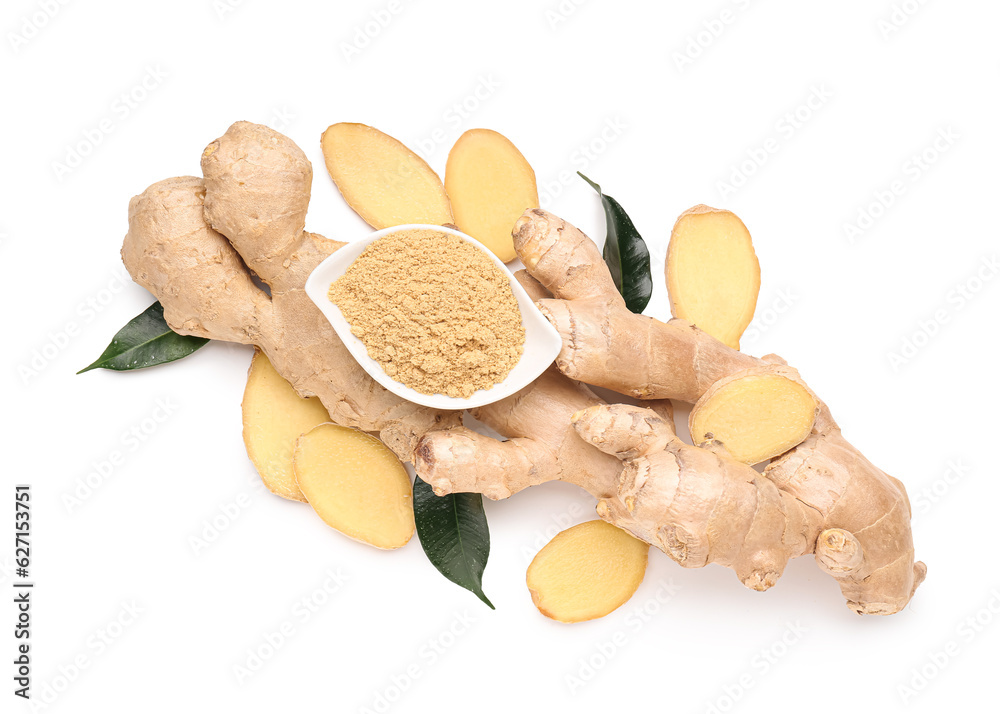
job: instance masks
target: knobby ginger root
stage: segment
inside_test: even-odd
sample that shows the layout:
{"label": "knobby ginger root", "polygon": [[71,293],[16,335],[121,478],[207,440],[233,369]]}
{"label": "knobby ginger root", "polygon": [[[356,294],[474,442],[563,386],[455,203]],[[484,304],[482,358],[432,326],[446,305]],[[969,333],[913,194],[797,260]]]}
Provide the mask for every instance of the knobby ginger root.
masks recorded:
{"label": "knobby ginger root", "polygon": [[512,227],[526,209],[538,207],[539,202],[534,171],[512,142],[497,132],[485,129],[471,129],[462,135],[450,151],[446,166],[445,187],[451,202],[456,224],[460,230],[480,241],[505,263],[516,257],[511,236]]}
{"label": "knobby ginger root", "polygon": [[328,525],[351,538],[383,549],[400,548],[409,541],[414,531],[411,483],[404,467],[397,457],[377,439],[360,431],[331,424],[323,424],[302,435],[294,446],[294,474],[299,488],[315,511]]}
{"label": "knobby ginger root", "polygon": [[760,285],[760,270],[749,233],[741,220],[731,212],[700,205],[682,213],[674,226],[668,248],[665,273],[673,315],[690,323],[732,348],[739,349],[739,339],[753,318]]}
{"label": "knobby ginger root", "polygon": [[733,458],[748,464],[756,464],[780,455],[804,441],[812,430],[820,404],[815,396],[792,369],[779,364],[741,372],[720,380],[705,393],[692,409],[689,420],[690,433],[695,444],[713,440],[722,444]]}
{"label": "knobby ginger root", "polygon": [[[560,470],[560,479],[578,484],[601,499],[600,517],[659,548],[685,567],[700,567],[712,561],[733,568],[743,584],[760,591],[773,585],[791,557],[813,553],[819,566],[837,580],[850,608],[861,614],[891,614],[904,608],[927,571],[923,563],[914,561],[908,498],[901,483],[875,467],[846,441],[822,402],[808,438],[770,463],[762,476],[710,441],[703,449],[680,442],[667,421],[653,411],[622,405],[592,405],[574,418],[580,438],[622,461],[618,474],[606,482],[605,464],[578,480],[569,469]],[[557,366],[565,375],[641,398],[697,401],[720,379],[770,364],[735,351],[681,319],[664,323],[628,311],[592,241],[568,223],[538,208],[525,213],[514,229],[515,246],[529,273],[555,296],[537,302],[564,339]],[[428,468],[437,479],[434,489],[446,493],[452,484],[498,498],[539,480],[518,461],[551,452],[533,439],[531,455],[470,440],[449,454],[446,435],[428,434],[418,446],[418,468]],[[479,468],[474,478],[454,472],[448,459],[470,464],[492,451],[490,468]],[[422,459],[431,445],[436,459]],[[505,473],[506,464],[520,475]]]}
{"label": "knobby ginger root", "polygon": [[604,521],[594,520],[564,530],[538,552],[528,569],[526,579],[534,604],[544,615],[562,622],[579,622],[605,616],[628,601],[642,583],[647,563],[649,545]]}
{"label": "knobby ginger root", "polygon": [[243,422],[243,436],[248,455],[268,489],[281,497],[304,502],[306,499],[297,485],[292,465],[293,449],[297,438],[313,428],[330,420],[329,414],[317,397],[301,398],[288,382],[276,372],[264,353],[256,349],[249,370],[242,404]]}
{"label": "knobby ginger root", "polygon": [[[166,322],[178,333],[259,346],[279,374],[287,380],[301,397],[318,396],[335,423],[377,433],[402,459],[409,459],[418,438],[428,431],[460,424],[460,413],[432,410],[407,401],[376,384],[350,355],[325,317],[306,295],[303,287],[310,272],[342,244],[304,230],[313,169],[302,151],[290,139],[266,127],[239,121],[203,152],[202,164],[205,180],[192,177],[169,179],[153,185],[129,203],[129,228],[122,250],[123,262],[134,280],[154,294],[163,306]],[[253,282],[251,270],[270,287],[270,296]]]}
{"label": "knobby ginger root", "polygon": [[328,171],[347,203],[370,225],[377,229],[410,223],[445,225],[454,223],[449,199],[441,180],[425,161],[396,139],[364,124],[339,123],[330,126],[322,136],[322,148]]}

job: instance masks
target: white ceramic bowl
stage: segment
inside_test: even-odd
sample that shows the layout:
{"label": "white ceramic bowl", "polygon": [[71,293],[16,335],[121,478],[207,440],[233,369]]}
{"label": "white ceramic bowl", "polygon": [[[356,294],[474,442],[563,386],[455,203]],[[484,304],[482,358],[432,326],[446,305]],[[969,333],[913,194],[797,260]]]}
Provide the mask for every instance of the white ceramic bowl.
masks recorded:
{"label": "white ceramic bowl", "polygon": [[[418,224],[408,224],[379,230],[364,239],[353,241],[338,250],[314,269],[307,280],[305,288],[307,294],[327,318],[352,355],[374,380],[390,391],[407,400],[433,408],[452,410],[468,409],[489,404],[514,394],[532,382],[553,363],[562,346],[561,337],[535,306],[532,300],[504,264],[480,243],[462,232],[442,226]],[[523,356],[503,381],[486,390],[478,390],[467,398],[457,398],[438,394],[432,395],[424,394],[404,385],[388,376],[380,365],[370,357],[362,341],[352,334],[348,323],[337,306],[328,299],[330,285],[342,275],[366,247],[386,234],[410,229],[428,229],[444,232],[461,238],[486,254],[509,279],[511,288],[519,307],[525,332]]]}

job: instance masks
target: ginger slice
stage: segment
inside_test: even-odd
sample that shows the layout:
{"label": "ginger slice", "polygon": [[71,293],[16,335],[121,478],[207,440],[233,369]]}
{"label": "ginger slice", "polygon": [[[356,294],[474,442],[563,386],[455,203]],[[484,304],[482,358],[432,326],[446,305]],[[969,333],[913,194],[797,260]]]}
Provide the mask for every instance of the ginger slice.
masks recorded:
{"label": "ginger slice", "polygon": [[301,398],[293,388],[274,368],[264,353],[257,348],[252,359],[242,403],[243,437],[248,455],[268,489],[283,498],[305,502],[305,498],[296,482],[292,465],[294,444],[297,438],[320,424],[331,421],[327,411],[317,397]]}
{"label": "ginger slice", "polygon": [[377,229],[412,223],[441,225],[454,223],[450,203],[441,180],[425,161],[399,141],[367,125],[354,123],[339,123],[331,126],[323,133],[321,144],[328,171],[346,201],[368,224]]}
{"label": "ginger slice", "polygon": [[732,212],[699,205],[681,214],[674,226],[669,243],[665,269],[672,314],[693,324],[734,349],[739,349],[739,339],[753,318],[760,286],[760,271],[749,233],[741,220]]}
{"label": "ginger slice", "polygon": [[560,533],[536,554],[527,571],[527,583],[534,603],[541,613],[560,622],[579,622],[605,616],[629,600],[643,580],[647,563],[649,545],[622,530],[599,519],[579,524]]}
{"label": "ginger slice", "polygon": [[411,481],[403,465],[391,450],[377,439],[361,431],[331,424],[323,424],[302,435],[296,443],[294,454],[294,472],[299,487],[311,506],[327,524],[350,538],[383,549],[394,549],[405,545],[414,533]]}
{"label": "ginger slice", "polygon": [[734,459],[752,465],[776,457],[803,442],[812,430],[819,405],[818,399],[798,378],[797,373],[786,367],[764,367],[743,372],[721,380],[712,386],[693,407],[689,420],[689,427],[694,443],[719,442]]}
{"label": "ginger slice", "polygon": [[497,132],[485,129],[472,129],[464,133],[456,142],[449,154],[446,167],[445,182],[446,191],[451,200],[457,226],[460,230],[477,239],[505,263],[514,259],[516,255],[511,234],[515,223],[525,210],[539,207],[539,202],[534,171],[514,144]]}

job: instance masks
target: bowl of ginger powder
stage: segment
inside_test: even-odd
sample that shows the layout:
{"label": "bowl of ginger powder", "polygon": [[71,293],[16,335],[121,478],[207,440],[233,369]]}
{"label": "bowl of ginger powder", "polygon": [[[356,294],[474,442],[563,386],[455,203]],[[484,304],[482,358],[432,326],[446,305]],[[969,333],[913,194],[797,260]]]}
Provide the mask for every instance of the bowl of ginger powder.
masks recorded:
{"label": "bowl of ginger powder", "polygon": [[432,408],[465,409],[490,403],[515,393],[532,382],[553,362],[561,348],[561,339],[504,264],[475,239],[449,227],[415,224],[383,229],[339,249],[312,271],[305,288],[309,296],[326,317],[351,354],[376,382],[403,398]]}

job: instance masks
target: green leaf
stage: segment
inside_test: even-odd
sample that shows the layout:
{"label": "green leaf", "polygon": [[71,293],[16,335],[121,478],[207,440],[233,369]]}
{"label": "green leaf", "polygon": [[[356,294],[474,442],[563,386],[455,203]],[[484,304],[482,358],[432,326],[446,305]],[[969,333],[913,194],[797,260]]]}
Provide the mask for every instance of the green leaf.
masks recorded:
{"label": "green leaf", "polygon": [[429,560],[446,578],[477,595],[490,609],[496,609],[482,591],[482,576],[487,563],[490,547],[489,531],[481,494],[462,493],[437,496],[430,485],[417,476],[414,483],[413,504],[416,530],[423,549]]}
{"label": "green leaf", "polygon": [[159,302],[155,302],[142,313],[131,320],[117,333],[100,357],[90,365],[81,370],[77,374],[98,368],[120,371],[129,371],[171,362],[189,355],[209,342],[206,338],[179,335],[171,330],[163,316],[163,308]]}
{"label": "green leaf", "polygon": [[634,313],[641,313],[648,303],[652,292],[649,252],[644,241],[637,231],[628,215],[617,201],[603,193],[600,186],[581,173],[576,173],[599,193],[606,214],[607,234],[603,254],[617,288],[622,295],[629,310]]}

